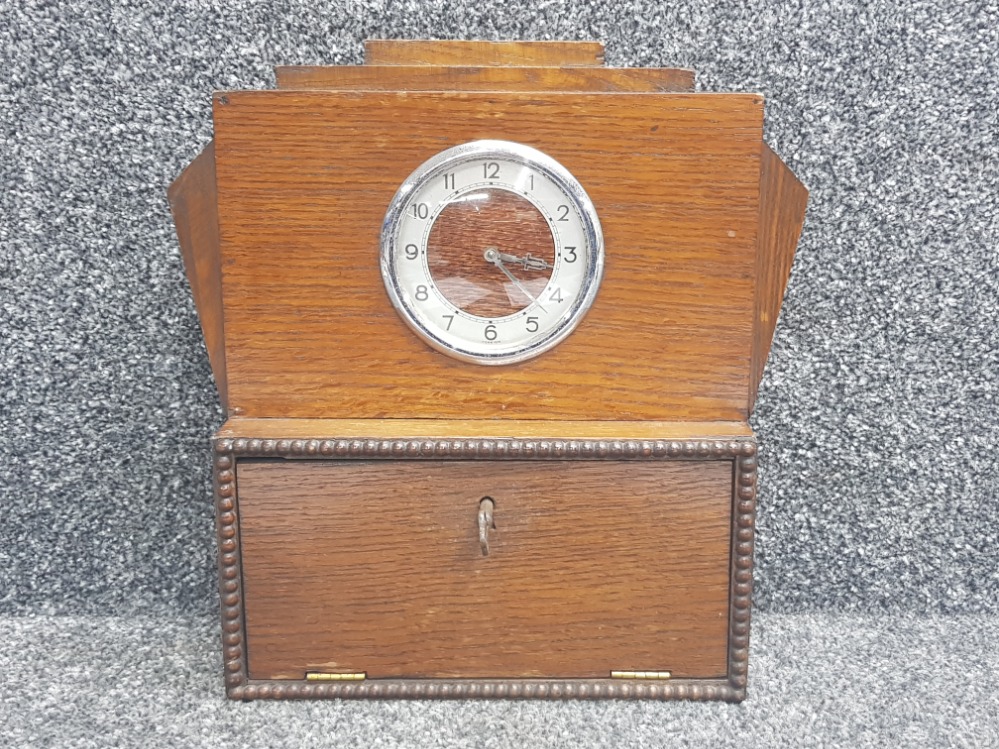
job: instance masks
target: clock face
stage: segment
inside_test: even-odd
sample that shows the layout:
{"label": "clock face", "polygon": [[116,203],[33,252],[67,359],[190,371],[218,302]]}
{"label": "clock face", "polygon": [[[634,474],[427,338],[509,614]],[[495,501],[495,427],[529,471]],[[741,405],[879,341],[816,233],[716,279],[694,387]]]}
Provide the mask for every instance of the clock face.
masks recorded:
{"label": "clock face", "polygon": [[442,151],[419,167],[400,188],[389,207],[382,230],[381,269],[390,299],[406,323],[432,347],[457,359],[482,364],[506,364],[526,360],[550,349],[571,333],[594,301],[603,270],[603,241],[599,221],[592,204],[580,184],[562,165],[534,148],[506,141],[477,141]]}

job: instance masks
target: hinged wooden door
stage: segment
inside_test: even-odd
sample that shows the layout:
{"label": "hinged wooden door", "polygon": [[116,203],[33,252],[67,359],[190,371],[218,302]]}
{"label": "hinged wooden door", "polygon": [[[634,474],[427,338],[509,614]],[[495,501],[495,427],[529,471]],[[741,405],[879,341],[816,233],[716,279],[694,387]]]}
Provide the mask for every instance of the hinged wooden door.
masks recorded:
{"label": "hinged wooden door", "polygon": [[[249,677],[255,679],[302,679],[308,671],[366,673],[369,678],[523,677],[606,678],[613,671],[669,671],[675,677],[713,678],[726,675],[733,468],[731,460],[647,462],[627,461],[320,461],[242,460],[237,467]],[[489,554],[483,554],[478,524],[481,498],[493,497],[495,529],[489,528]]]}

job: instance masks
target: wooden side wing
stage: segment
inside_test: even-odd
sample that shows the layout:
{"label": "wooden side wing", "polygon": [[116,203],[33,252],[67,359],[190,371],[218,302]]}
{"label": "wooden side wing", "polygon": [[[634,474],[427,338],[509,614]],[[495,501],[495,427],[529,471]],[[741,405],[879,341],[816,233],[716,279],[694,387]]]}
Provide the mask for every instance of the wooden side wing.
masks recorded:
{"label": "wooden side wing", "polygon": [[802,231],[809,192],[767,144],[763,144],[761,160],[760,207],[758,231],[757,280],[749,403],[752,410],[763,374],[791,269],[798,240]]}
{"label": "wooden side wing", "polygon": [[215,150],[213,140],[205,148],[169,187],[168,194],[185,268],[201,323],[211,366],[223,407],[228,410],[219,238],[216,191]]}

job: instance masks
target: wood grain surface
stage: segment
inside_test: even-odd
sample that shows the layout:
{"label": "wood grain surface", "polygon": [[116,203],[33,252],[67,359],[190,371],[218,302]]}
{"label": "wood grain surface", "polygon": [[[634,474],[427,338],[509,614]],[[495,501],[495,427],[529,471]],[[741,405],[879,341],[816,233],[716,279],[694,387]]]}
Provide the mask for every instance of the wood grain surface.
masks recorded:
{"label": "wood grain surface", "polygon": [[750,410],[755,402],[757,391],[762,378],[793,262],[796,248],[804,223],[808,195],[808,191],[783,162],[767,145],[762,144],[758,262],[756,277],[757,290],[750,398]]}
{"label": "wood grain surface", "polygon": [[428,91],[433,90],[470,91],[608,91],[631,92],[689,92],[694,90],[694,71],[686,69],[664,68],[508,67],[403,65],[366,65],[362,66],[291,66],[275,68],[278,89],[382,90]]}
{"label": "wood grain surface", "polygon": [[450,302],[468,313],[482,317],[501,317],[518,311],[532,303],[532,298],[503,275],[496,266],[483,260],[487,249],[533,257],[544,261],[550,266],[543,269],[519,268],[516,275],[527,291],[535,297],[540,296],[549,280],[556,260],[554,238],[547,221],[538,209],[525,198],[503,189],[484,188],[475,192],[475,199],[452,202],[441,211],[427,238],[427,264],[438,289]]}
{"label": "wood grain surface", "polygon": [[746,422],[554,421],[500,419],[471,420],[467,419],[434,420],[430,419],[321,419],[229,418],[217,432],[218,437],[279,440],[356,438],[364,439],[446,438],[450,439],[477,438],[636,440],[698,441],[709,439],[739,439],[754,436]]}
{"label": "wood grain surface", "polygon": [[[719,678],[727,673],[733,461],[621,463],[567,462],[302,462],[243,460],[237,466],[248,669],[252,679],[302,679],[307,671],[366,672],[369,678],[404,677],[606,677],[614,670],[670,671],[676,677]],[[482,552],[477,521],[482,497],[496,501],[487,557]]]}
{"label": "wood grain surface", "polygon": [[169,187],[168,194],[186,272],[201,324],[211,366],[223,409],[227,409],[227,380],[222,306],[214,140],[206,147]]}
{"label": "wood grain surface", "polygon": [[[742,420],[747,416],[754,313],[762,101],[757,95],[456,93],[318,92],[231,92],[216,97],[216,137],[229,397],[233,415],[334,418],[488,418],[612,420]],[[389,303],[378,268],[379,234],[384,213],[399,184],[423,161],[447,147],[482,138],[506,139],[538,147],[570,169],[589,193],[601,218],[606,242],[606,274],[592,310],[571,337],[548,353],[522,364],[492,368],[459,362],[428,348],[407,329]]]}
{"label": "wood grain surface", "polygon": [[501,41],[455,40],[365,40],[365,63],[375,65],[429,65],[526,66],[599,66],[604,64],[604,45],[598,42],[572,41]]}

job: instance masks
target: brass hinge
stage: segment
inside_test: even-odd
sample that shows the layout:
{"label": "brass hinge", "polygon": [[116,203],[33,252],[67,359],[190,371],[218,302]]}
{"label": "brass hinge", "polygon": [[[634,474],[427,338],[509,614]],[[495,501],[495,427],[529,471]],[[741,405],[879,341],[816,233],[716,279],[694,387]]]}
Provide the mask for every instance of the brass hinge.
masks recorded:
{"label": "brass hinge", "polygon": [[344,673],[306,672],[306,681],[361,681],[366,679],[366,672]]}
{"label": "brass hinge", "polygon": [[616,679],[662,680],[671,679],[671,672],[667,671],[611,671],[611,678]]}

